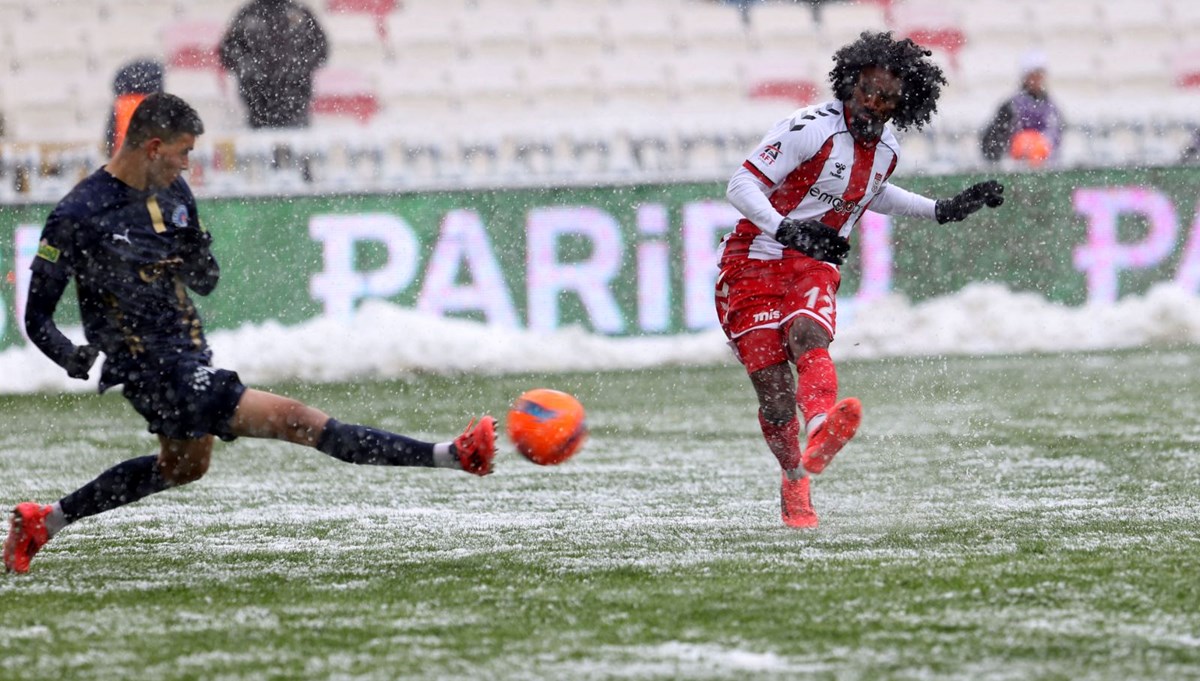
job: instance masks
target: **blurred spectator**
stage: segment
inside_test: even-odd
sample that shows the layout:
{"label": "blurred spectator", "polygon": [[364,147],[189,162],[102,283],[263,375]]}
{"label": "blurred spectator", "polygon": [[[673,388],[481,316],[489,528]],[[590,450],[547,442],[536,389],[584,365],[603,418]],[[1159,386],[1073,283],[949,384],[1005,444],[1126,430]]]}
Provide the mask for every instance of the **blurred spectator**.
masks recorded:
{"label": "blurred spectator", "polygon": [[220,55],[221,65],[235,75],[239,82],[240,95],[248,110],[248,122],[251,128],[307,127],[309,123],[314,71],[326,61],[328,51],[326,36],[310,9],[291,0],[250,0],[236,15],[221,42]]}
{"label": "blurred spectator", "polygon": [[164,69],[162,64],[155,60],[143,59],[129,62],[119,68],[114,78],[112,86],[114,98],[107,124],[105,136],[105,150],[111,158],[122,145],[130,118],[137,106],[149,94],[164,91]]}
{"label": "blurred spectator", "polygon": [[1193,132],[1192,138],[1182,152],[1179,161],[1180,164],[1195,165],[1200,164],[1200,128]]}
{"label": "blurred spectator", "polygon": [[1050,97],[1046,87],[1046,60],[1042,52],[1029,52],[1020,61],[1021,84],[1019,91],[1001,105],[981,136],[981,150],[985,159],[996,162],[1007,156],[1036,165],[1040,164],[1057,153],[1062,136],[1063,120],[1058,107]]}

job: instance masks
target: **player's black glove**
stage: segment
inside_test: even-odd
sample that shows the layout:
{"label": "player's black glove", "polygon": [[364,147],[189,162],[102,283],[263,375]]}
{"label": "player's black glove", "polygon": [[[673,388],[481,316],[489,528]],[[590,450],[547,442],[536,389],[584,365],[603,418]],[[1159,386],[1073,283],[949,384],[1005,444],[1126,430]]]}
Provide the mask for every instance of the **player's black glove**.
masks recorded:
{"label": "player's black glove", "polygon": [[68,357],[65,368],[69,377],[84,380],[88,379],[88,374],[98,355],[99,350],[90,345],[84,345],[75,348],[71,355]]}
{"label": "player's black glove", "polygon": [[193,261],[207,251],[211,244],[212,238],[209,232],[194,228],[184,228],[173,231],[174,244],[172,255],[180,258],[185,262]]}
{"label": "player's black glove", "polygon": [[993,179],[970,186],[953,198],[938,200],[935,205],[935,214],[937,221],[941,224],[960,221],[979,210],[985,205],[994,208],[999,206],[1004,202],[1003,192],[1004,188],[1002,184]]}
{"label": "player's black glove", "polygon": [[839,235],[838,231],[816,220],[798,220],[786,218],[780,223],[774,238],[786,247],[791,248],[815,259],[834,264],[840,265],[850,250],[849,241]]}

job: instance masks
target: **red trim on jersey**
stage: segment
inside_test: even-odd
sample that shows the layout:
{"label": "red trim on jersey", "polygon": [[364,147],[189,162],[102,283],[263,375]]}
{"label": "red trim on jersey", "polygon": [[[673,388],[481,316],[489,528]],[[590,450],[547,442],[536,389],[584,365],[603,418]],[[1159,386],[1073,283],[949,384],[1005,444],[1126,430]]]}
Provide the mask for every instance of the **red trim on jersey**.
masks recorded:
{"label": "red trim on jersey", "polygon": [[[893,157],[886,172],[884,173],[880,184],[886,183],[896,168],[898,161],[898,157],[893,150]],[[865,213],[874,202],[878,196],[878,192],[871,198],[873,199],[863,207],[861,212]]]}
{"label": "red trim on jersey", "polygon": [[816,154],[808,160],[802,163],[786,177],[771,197],[771,204],[780,214],[786,216],[800,204],[817,179],[832,150],[833,140],[832,135],[825,142]]}
{"label": "red trim on jersey", "polygon": [[[865,196],[867,187],[870,179],[874,164],[876,145],[864,145],[855,143],[850,177],[845,191],[842,196],[843,206],[856,205]],[[831,208],[819,219],[825,224],[836,229],[840,229],[854,213],[850,211],[839,212]]]}
{"label": "red trim on jersey", "polygon": [[[770,198],[772,206],[782,215],[786,216],[802,201],[817,179],[832,149],[833,141],[831,136],[813,157],[801,164],[784,179]],[[735,261],[746,257],[754,240],[763,231],[747,219],[743,218],[737,224],[733,232],[726,237],[720,262],[722,268]],[[753,164],[747,161],[743,165],[770,186],[771,183]],[[802,257],[798,252],[785,250],[782,258]]]}
{"label": "red trim on jersey", "polygon": [[773,186],[773,181],[768,177],[752,163],[748,160],[743,162],[743,167],[755,175],[756,178],[769,187]]}

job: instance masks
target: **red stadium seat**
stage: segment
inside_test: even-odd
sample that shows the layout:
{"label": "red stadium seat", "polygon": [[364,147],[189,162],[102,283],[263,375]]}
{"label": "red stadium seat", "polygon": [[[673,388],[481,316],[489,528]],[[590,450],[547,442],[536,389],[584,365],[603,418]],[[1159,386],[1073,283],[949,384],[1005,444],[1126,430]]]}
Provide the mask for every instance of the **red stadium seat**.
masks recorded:
{"label": "red stadium seat", "polygon": [[314,77],[313,110],[314,115],[321,116],[348,117],[364,124],[373,119],[378,113],[380,109],[379,101],[373,83],[367,74],[353,69],[334,67],[325,67],[317,71]]}
{"label": "red stadium seat", "polygon": [[1190,89],[1195,88],[1200,88],[1200,50],[1191,50],[1178,53],[1173,57],[1172,62],[1174,74],[1174,82],[1177,87]]}
{"label": "red stadium seat", "polygon": [[751,84],[748,96],[752,99],[781,99],[800,105],[811,103],[818,97],[818,86],[811,81],[796,79],[769,79],[755,82]]}
{"label": "red stadium seat", "polygon": [[331,13],[356,13],[367,14],[375,18],[377,31],[380,39],[386,43],[387,37],[387,26],[386,17],[398,7],[398,0],[327,0],[326,9]]}
{"label": "red stadium seat", "polygon": [[162,33],[162,40],[169,67],[184,69],[222,71],[219,59],[219,45],[224,32],[224,24],[213,20],[183,20],[164,26]]}

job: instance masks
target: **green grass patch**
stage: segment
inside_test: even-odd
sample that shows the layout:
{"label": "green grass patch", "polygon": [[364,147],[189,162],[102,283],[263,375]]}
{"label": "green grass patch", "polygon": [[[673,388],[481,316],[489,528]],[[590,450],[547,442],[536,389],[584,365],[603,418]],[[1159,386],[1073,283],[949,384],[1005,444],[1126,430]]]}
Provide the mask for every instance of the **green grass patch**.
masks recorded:
{"label": "green grass patch", "polygon": [[[76,524],[46,546],[29,575],[0,577],[0,678],[317,679],[477,678],[538,679],[1157,679],[1200,677],[1200,509],[1196,375],[1200,349],[1171,349],[1020,357],[897,359],[841,364],[842,394],[860,396],[866,409],[861,434],[813,485],[822,528],[804,533],[784,528],[778,518],[778,471],[758,432],[753,393],[741,369],[730,366],[547,376],[419,376],[405,381],[273,387],[339,417],[430,439],[450,439],[479,411],[502,413],[515,394],[540,385],[574,392],[586,405],[592,437],[578,457],[560,467],[536,468],[504,446],[495,475],[482,479],[446,471],[352,467],[299,447],[265,440],[218,444],[210,474],[200,482]],[[0,495],[7,501],[56,499],[119,460],[155,451],[156,442],[130,407],[117,394],[0,396]]]}

